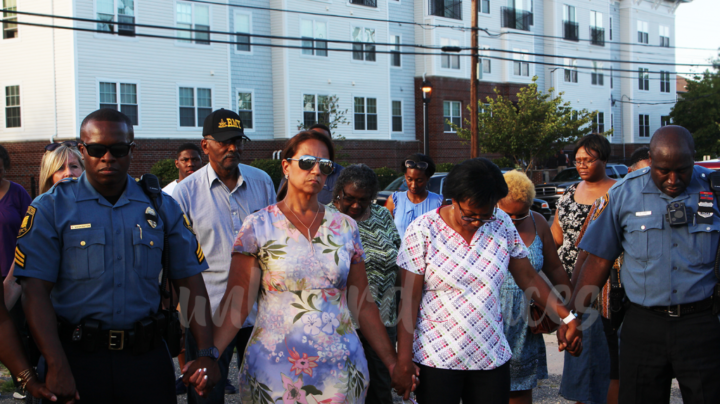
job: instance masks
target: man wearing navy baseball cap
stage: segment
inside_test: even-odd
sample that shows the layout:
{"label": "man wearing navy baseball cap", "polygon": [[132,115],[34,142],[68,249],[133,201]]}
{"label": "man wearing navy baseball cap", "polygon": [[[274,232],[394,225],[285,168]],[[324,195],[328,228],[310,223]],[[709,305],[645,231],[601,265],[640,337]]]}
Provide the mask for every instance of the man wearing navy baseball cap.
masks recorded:
{"label": "man wearing navy baseball cap", "polygon": [[[173,195],[191,223],[210,267],[202,273],[205,282],[213,314],[217,310],[226,288],[234,242],[246,216],[256,211],[276,203],[276,195],[271,178],[262,170],[239,163],[245,142],[251,140],[244,134],[242,120],[234,111],[219,109],[207,116],[204,122],[201,145],[202,150],[209,158],[209,163],[178,184],[173,191]],[[218,361],[223,379],[227,379],[229,364],[232,358],[233,349],[237,347],[239,365],[252,331],[257,311],[255,306],[236,338],[220,356]],[[220,382],[207,397],[199,397],[194,389],[188,389],[188,403],[217,404],[224,403],[224,393],[235,393],[235,388],[228,382]],[[191,333],[186,333],[186,359],[190,361],[197,358],[199,354],[197,345]]]}

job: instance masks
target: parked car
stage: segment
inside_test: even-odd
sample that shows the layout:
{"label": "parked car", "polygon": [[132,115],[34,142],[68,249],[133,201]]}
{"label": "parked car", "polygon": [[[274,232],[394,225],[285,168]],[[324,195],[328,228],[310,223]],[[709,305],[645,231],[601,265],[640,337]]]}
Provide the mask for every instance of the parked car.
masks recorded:
{"label": "parked car", "polygon": [[[555,210],[556,204],[568,187],[582,181],[576,168],[572,167],[564,170],[557,174],[551,182],[535,185],[536,197],[548,202],[550,209]],[[611,178],[619,179],[625,177],[628,172],[627,166],[620,164],[608,164],[606,168],[607,175]]]}
{"label": "parked car", "polygon": [[694,163],[697,165],[710,169],[715,170],[719,170],[720,168],[720,160],[716,159],[712,160],[708,160]]}
{"label": "parked car", "polygon": [[[397,191],[407,191],[407,187],[404,180],[404,176],[400,176],[392,182],[383,190],[379,192],[375,201],[374,202],[379,205],[384,206],[393,193]],[[436,173],[430,178],[428,186],[429,191],[442,195],[442,191],[445,178],[448,174],[447,172],[439,172],[441,173]],[[531,210],[541,213],[548,222],[553,212],[546,201],[535,198]],[[502,168],[503,173],[511,169]],[[445,203],[449,204],[450,200],[446,200]]]}

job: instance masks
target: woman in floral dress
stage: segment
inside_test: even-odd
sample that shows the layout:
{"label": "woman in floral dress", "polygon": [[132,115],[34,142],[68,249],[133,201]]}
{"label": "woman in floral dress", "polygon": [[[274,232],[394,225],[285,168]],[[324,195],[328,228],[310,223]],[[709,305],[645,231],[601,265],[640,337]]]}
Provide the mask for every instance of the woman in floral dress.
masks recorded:
{"label": "woman in floral dress", "polygon": [[395,366],[396,355],[368,288],[364,265],[364,254],[356,222],[340,212],[331,212],[318,203],[317,194],[332,171],[333,147],[329,138],[316,132],[300,132],[288,142],[283,153],[283,170],[288,180],[288,193],[283,201],[248,216],[236,238],[227,289],[215,318],[214,343],[222,351],[238,331],[257,296],[258,316],[240,371],[240,389],[242,403],[324,404],[337,403],[363,403],[368,385],[368,369],[362,346],[352,324],[351,315],[359,320],[360,328],[391,373]]}

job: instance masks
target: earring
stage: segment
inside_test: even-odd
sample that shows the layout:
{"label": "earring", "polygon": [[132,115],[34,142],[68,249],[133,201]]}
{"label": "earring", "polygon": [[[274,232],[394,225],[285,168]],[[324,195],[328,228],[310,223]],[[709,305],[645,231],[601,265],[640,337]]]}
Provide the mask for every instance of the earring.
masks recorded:
{"label": "earring", "polygon": [[287,174],[285,174],[285,179],[289,179],[289,175]]}

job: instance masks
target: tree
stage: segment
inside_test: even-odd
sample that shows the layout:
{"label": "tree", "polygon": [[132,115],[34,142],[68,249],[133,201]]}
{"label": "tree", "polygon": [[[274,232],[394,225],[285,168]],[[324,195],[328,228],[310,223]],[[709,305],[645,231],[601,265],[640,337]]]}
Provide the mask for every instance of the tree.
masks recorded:
{"label": "tree", "polygon": [[336,94],[329,96],[318,96],[318,122],[314,122],[307,125],[302,121],[298,121],[297,130],[308,130],[313,124],[318,123],[326,125],[333,133],[341,125],[349,125],[350,121],[346,116],[349,110],[347,108],[343,110],[339,107],[339,98]]}
{"label": "tree", "polygon": [[687,82],[687,92],[677,101],[670,114],[673,123],[684,127],[692,133],[695,141],[696,153],[696,158],[701,159],[703,155],[718,156],[720,153],[720,66],[716,65],[714,73],[707,71],[701,76],[697,75]]}
{"label": "tree", "polygon": [[[479,128],[478,143],[484,153],[497,153],[512,158],[517,166],[522,167],[526,172],[533,167],[535,161],[552,155],[561,145],[574,142],[581,137],[592,132],[594,128],[591,124],[598,111],[590,112],[585,109],[578,111],[572,108],[570,102],[562,102],[562,92],[555,97],[552,96],[553,88],[547,95],[537,90],[536,76],[532,83],[520,89],[517,104],[502,95],[495,89],[495,98],[488,97],[485,105],[480,101],[477,118]],[[462,139],[470,140],[470,121],[466,119],[465,129],[448,122]],[[611,131],[602,133],[608,135]]]}
{"label": "tree", "polygon": [[159,179],[163,187],[169,183],[179,178],[179,174],[178,169],[175,165],[175,159],[169,158],[171,159],[166,159],[160,160],[154,164],[151,168],[150,173],[156,175]]}

